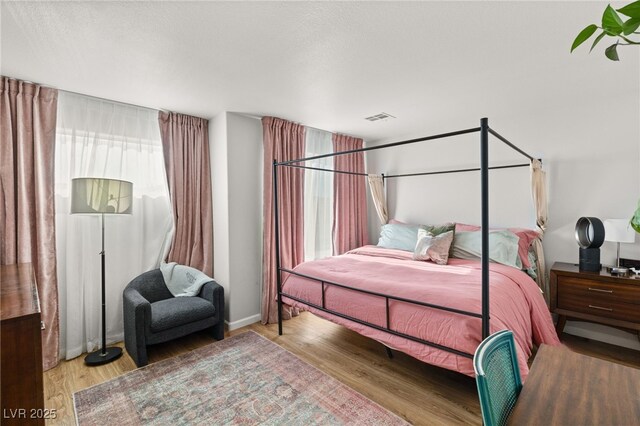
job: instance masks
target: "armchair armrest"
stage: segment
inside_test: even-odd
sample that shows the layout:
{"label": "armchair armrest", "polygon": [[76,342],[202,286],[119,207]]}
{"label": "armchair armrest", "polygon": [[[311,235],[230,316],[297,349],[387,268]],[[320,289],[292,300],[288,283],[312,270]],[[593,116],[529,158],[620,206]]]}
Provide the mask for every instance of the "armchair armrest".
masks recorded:
{"label": "armchair armrest", "polygon": [[222,340],[224,337],[224,325],[225,309],[224,288],[213,280],[208,282],[202,287],[198,296],[211,302],[215,309],[215,316],[217,320],[217,324],[212,329],[213,337],[218,340]]}
{"label": "armchair armrest", "polygon": [[151,303],[146,299],[134,288],[128,286],[123,293],[123,307],[125,347],[138,366],[147,365],[146,342],[146,331],[150,329],[151,317]]}
{"label": "armchair armrest", "polygon": [[213,280],[208,282],[202,287],[198,296],[207,300],[211,302],[214,306],[216,310],[216,314],[220,319],[222,321],[224,317],[224,291],[223,287]]}
{"label": "armchair armrest", "polygon": [[140,322],[143,326],[146,325],[150,326],[151,316],[151,303],[145,298],[134,288],[125,288],[123,295],[123,312],[125,319],[128,317],[132,319],[136,322]]}

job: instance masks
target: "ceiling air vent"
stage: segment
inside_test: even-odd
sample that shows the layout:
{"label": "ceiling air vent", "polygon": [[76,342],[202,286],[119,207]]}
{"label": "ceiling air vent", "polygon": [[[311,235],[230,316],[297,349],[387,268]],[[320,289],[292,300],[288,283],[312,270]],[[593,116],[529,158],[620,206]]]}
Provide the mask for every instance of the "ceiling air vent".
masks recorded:
{"label": "ceiling air vent", "polygon": [[379,121],[387,120],[395,117],[387,113],[383,112],[381,113],[367,117],[365,119],[372,122]]}

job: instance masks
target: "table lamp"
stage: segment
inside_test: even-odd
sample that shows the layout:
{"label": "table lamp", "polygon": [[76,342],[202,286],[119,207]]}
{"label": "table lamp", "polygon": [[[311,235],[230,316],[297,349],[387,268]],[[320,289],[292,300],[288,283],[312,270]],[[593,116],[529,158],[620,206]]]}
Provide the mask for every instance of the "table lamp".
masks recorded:
{"label": "table lamp", "polygon": [[122,356],[122,349],[118,347],[106,348],[106,316],[105,293],[105,252],[104,248],[105,214],[132,214],[132,183],[120,180],[99,178],[77,178],[72,180],[71,209],[71,214],[101,214],[102,233],[101,269],[102,287],[102,345],[100,349],[89,354],[85,357],[85,364],[93,366],[108,363]]}
{"label": "table lamp", "polygon": [[624,274],[628,272],[628,268],[620,266],[620,243],[635,243],[635,230],[631,227],[628,219],[608,219],[604,221],[605,231],[605,241],[616,242],[617,244],[616,266],[609,269],[611,273],[620,274]]}

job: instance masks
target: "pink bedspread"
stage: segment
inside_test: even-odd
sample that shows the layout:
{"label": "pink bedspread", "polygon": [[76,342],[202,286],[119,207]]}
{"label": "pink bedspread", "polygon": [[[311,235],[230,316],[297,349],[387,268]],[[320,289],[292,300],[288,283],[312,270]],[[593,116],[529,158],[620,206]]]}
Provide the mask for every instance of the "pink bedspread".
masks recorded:
{"label": "pink bedspread", "polygon": [[[448,265],[437,265],[431,262],[413,261],[409,252],[379,248],[375,246],[365,246],[343,255],[304,263],[294,268],[297,272],[358,288],[477,313],[481,313],[481,263],[475,260],[450,259]],[[527,361],[531,354],[532,344],[560,345],[547,307],[537,285],[527,274],[512,267],[490,263],[490,333],[509,328],[514,332],[519,364],[523,381],[528,373]],[[481,319],[407,303],[390,300],[390,323],[393,330],[473,354],[481,341]],[[472,360],[335,316],[284,297],[285,303],[307,309],[318,316],[328,319],[428,363],[474,376]],[[381,326],[386,327],[386,311],[384,298],[327,285],[325,292],[326,308]],[[283,292],[321,306],[322,300],[320,282],[289,274],[283,285]]]}

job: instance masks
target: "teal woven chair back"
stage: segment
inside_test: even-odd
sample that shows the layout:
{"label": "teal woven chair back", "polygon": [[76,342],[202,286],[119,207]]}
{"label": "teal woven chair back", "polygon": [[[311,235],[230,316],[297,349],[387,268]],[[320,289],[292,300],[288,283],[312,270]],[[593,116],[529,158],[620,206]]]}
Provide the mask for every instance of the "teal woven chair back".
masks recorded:
{"label": "teal woven chair back", "polygon": [[495,333],[483,341],[476,350],[473,361],[482,413],[483,423],[488,426],[505,425],[519,395],[522,388],[522,382],[518,365],[513,333],[507,329]]}

